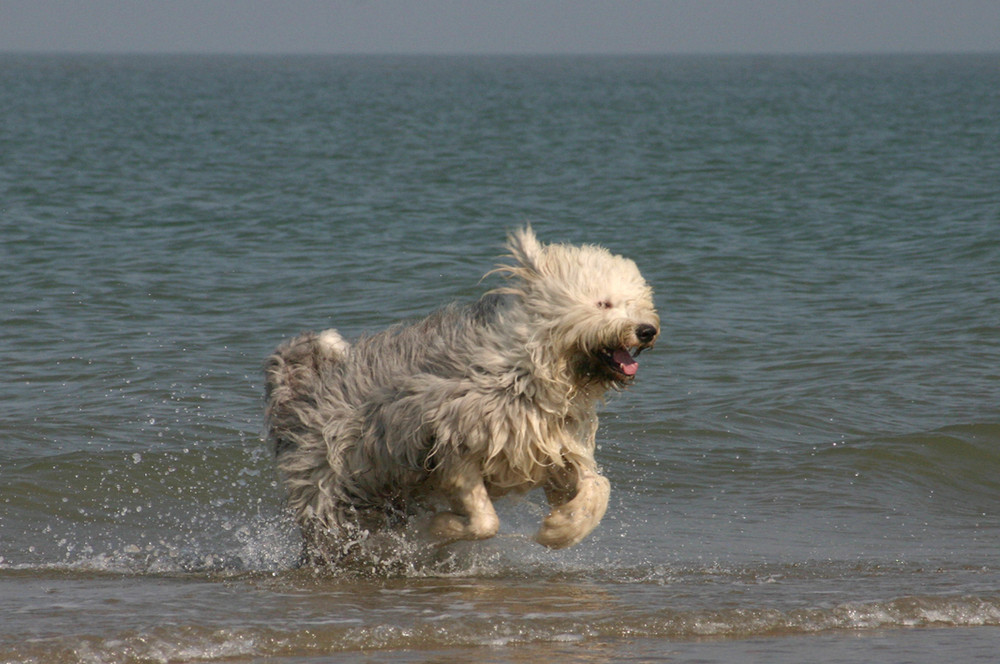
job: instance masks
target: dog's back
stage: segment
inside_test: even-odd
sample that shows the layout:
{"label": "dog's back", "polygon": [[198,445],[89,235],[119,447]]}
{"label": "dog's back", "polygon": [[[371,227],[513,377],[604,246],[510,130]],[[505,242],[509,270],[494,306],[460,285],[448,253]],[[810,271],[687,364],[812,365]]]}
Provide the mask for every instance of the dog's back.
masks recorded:
{"label": "dog's back", "polygon": [[413,323],[397,325],[349,344],[334,330],[304,333],[281,345],[265,364],[268,437],[288,486],[290,504],[304,522],[315,518],[327,528],[358,520],[362,511],[394,510],[420,496],[426,476],[433,470],[434,435],[431,426],[420,424],[430,406],[426,395],[433,392],[445,399],[451,390],[428,388],[429,384],[458,386],[469,375],[469,347],[481,350],[508,297],[490,295],[471,305],[449,305]]}
{"label": "dog's back", "polygon": [[510,307],[512,295],[488,294],[470,305],[451,304],[411,324],[398,324],[374,335],[361,337],[352,346],[333,329],[320,333],[306,332],[282,344],[268,359],[265,366],[267,422],[271,442],[277,455],[300,446],[301,436],[323,427],[322,402],[335,402],[344,407],[364,407],[379,392],[399,390],[399,378],[423,375],[446,379],[461,378],[468,375],[470,368],[465,361],[469,356],[468,348],[475,348],[478,356],[485,360],[482,350],[490,335],[490,330]]}

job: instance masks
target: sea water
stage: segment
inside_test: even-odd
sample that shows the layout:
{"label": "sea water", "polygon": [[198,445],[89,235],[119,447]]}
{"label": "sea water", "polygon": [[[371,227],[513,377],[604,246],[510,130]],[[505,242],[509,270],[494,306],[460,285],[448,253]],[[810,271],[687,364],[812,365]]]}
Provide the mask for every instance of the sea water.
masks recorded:
{"label": "sea water", "polygon": [[[41,662],[368,661],[993,661],[1000,633],[1000,56],[517,58],[3,56],[0,72],[0,660]],[[609,512],[593,535],[570,551],[548,552],[529,539],[545,512],[543,496],[500,501],[501,534],[493,540],[428,550],[409,540],[388,543],[365,570],[297,569],[299,540],[262,434],[262,362],[279,342],[303,330],[336,327],[349,338],[487,291],[508,230],[527,223],[546,241],[601,244],[636,261],[655,291],[663,329],[655,350],[642,354],[636,384],[603,404],[597,458],[613,487]]]}

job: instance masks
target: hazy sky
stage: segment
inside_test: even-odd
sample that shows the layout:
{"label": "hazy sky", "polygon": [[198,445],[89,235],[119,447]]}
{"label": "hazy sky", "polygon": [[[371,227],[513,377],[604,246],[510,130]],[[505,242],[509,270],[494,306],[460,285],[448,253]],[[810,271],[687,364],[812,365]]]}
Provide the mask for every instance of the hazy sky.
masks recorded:
{"label": "hazy sky", "polygon": [[316,53],[696,53],[939,52],[1000,51],[1000,0],[649,0],[43,0],[0,0],[0,52],[23,51],[93,52]]}

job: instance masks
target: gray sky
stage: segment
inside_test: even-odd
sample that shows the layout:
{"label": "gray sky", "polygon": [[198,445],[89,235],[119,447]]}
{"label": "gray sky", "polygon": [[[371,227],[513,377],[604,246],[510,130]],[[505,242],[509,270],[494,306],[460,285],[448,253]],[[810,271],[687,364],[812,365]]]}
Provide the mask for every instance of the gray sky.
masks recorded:
{"label": "gray sky", "polygon": [[0,52],[26,51],[89,52],[304,53],[768,53],[949,52],[1000,51],[1000,0],[658,0],[199,0],[0,0]]}

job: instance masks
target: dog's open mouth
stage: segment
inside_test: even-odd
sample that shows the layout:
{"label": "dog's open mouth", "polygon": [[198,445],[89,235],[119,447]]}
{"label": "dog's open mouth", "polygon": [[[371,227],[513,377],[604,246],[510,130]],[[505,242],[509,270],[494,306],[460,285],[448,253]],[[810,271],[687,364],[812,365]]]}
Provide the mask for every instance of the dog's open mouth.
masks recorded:
{"label": "dog's open mouth", "polygon": [[[607,349],[601,352],[600,356],[603,361],[616,377],[627,379],[631,379],[636,375],[638,368],[638,363],[632,353],[626,348],[617,348],[615,349]],[[638,356],[638,351],[634,354]]]}

